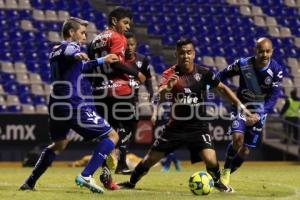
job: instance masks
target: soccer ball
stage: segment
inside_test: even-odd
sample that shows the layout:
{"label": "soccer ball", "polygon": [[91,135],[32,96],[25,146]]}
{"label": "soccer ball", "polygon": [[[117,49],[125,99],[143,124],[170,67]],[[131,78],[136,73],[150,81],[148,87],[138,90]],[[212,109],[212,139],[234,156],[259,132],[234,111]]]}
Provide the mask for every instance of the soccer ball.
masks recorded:
{"label": "soccer ball", "polygon": [[212,191],[214,186],[214,182],[211,176],[211,175],[204,171],[200,171],[195,173],[190,177],[189,182],[189,187],[192,193],[196,195],[207,195]]}

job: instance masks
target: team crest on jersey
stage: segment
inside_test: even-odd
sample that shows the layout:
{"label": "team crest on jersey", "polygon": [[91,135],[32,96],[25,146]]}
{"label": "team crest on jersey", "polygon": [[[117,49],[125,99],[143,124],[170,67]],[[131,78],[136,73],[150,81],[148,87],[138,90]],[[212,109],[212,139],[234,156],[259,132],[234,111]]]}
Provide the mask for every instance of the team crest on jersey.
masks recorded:
{"label": "team crest on jersey", "polygon": [[194,77],[196,81],[200,81],[202,76],[201,74],[197,73],[196,74],[195,72]]}
{"label": "team crest on jersey", "polygon": [[264,81],[264,82],[266,85],[270,85],[272,82],[272,77],[271,76],[267,76]]}
{"label": "team crest on jersey", "polygon": [[141,61],[137,61],[136,64],[138,68],[141,68],[142,64],[142,62]]}
{"label": "team crest on jersey", "polygon": [[232,123],[232,128],[238,128],[239,126],[239,121],[238,120],[234,120]]}

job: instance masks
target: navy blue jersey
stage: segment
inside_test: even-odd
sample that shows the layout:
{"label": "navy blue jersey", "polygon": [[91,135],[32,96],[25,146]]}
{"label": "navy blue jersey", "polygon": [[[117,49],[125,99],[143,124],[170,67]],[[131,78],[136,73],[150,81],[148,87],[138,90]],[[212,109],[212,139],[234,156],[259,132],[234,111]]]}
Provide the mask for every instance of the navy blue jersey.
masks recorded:
{"label": "navy blue jersey", "polygon": [[82,75],[83,72],[87,72],[93,68],[97,66],[97,61],[90,61],[86,62],[79,60],[75,59],[76,54],[80,53],[81,49],[79,45],[74,42],[70,42],[64,41],[58,45],[54,47],[49,57],[51,69],[51,81],[53,86],[53,90],[51,96],[50,103],[54,101],[57,102],[66,102],[70,103],[74,108],[86,100],[82,96],[92,96],[91,83],[86,77]]}
{"label": "navy blue jersey", "polygon": [[274,106],[278,97],[279,97],[281,88],[281,83],[283,76],[283,71],[282,66],[278,64],[275,60],[271,59],[269,64],[263,68],[259,68],[255,67],[255,57],[251,57],[247,58],[242,58],[237,60],[222,71],[218,75],[220,80],[223,81],[228,78],[235,76],[240,76],[238,91],[237,89],[237,95],[241,102],[245,104],[249,103],[253,103],[257,100],[254,99],[255,95],[252,91],[248,88],[243,75],[241,72],[241,67],[243,67],[241,64],[241,59],[245,59],[253,66],[254,70],[257,80],[258,84],[260,87],[263,99],[262,105],[263,109],[260,111],[263,113],[267,113],[272,112]]}

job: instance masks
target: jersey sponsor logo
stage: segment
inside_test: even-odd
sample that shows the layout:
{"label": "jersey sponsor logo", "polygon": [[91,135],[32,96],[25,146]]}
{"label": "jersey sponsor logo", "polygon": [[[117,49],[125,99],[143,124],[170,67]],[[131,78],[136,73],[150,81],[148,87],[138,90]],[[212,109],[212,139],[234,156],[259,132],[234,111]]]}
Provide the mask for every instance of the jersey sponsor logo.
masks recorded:
{"label": "jersey sponsor logo", "polygon": [[51,59],[55,57],[60,55],[62,53],[62,49],[59,49],[59,50],[51,52],[49,55],[49,59]]}
{"label": "jersey sponsor logo", "polygon": [[187,94],[191,93],[191,89],[189,88],[184,88],[184,93],[189,93]]}
{"label": "jersey sponsor logo", "polygon": [[[201,80],[202,76],[201,74],[197,73],[195,73],[194,76],[195,80],[199,82]],[[214,77],[213,78],[214,80]]]}
{"label": "jersey sponsor logo", "polygon": [[138,68],[141,68],[142,66],[142,61],[137,61],[136,64]]}
{"label": "jersey sponsor logo", "polygon": [[271,76],[267,76],[264,81],[265,84],[267,85],[271,85],[272,81],[272,77]]}
{"label": "jersey sponsor logo", "polygon": [[238,128],[239,126],[239,121],[238,120],[234,120],[232,123],[232,128]]}
{"label": "jersey sponsor logo", "polygon": [[198,103],[198,97],[184,96],[181,98],[175,98],[175,101],[176,103],[189,104],[197,105]]}
{"label": "jersey sponsor logo", "polygon": [[107,46],[107,43],[109,39],[110,38],[112,37],[112,33],[110,32],[107,32],[97,35],[93,42],[94,46],[94,48],[97,48],[95,49]]}

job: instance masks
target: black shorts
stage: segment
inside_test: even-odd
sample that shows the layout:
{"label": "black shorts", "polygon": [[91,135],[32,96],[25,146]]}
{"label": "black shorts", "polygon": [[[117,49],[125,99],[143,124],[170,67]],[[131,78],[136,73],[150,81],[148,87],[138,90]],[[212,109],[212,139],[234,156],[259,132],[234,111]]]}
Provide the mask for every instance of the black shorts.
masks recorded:
{"label": "black shorts", "polygon": [[214,145],[210,134],[208,129],[199,129],[195,128],[195,129],[184,130],[167,126],[160,137],[156,139],[151,148],[153,150],[161,152],[168,154],[172,152],[182,146],[186,146],[189,149],[191,157],[191,162],[193,163],[201,161],[200,157],[199,152],[204,149],[214,149]]}
{"label": "black shorts", "polygon": [[97,112],[106,119],[111,126],[116,129],[123,128],[133,129],[134,126],[136,122],[135,103],[133,98],[127,99],[119,99],[112,97],[107,97],[103,99],[95,99]]}

